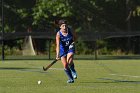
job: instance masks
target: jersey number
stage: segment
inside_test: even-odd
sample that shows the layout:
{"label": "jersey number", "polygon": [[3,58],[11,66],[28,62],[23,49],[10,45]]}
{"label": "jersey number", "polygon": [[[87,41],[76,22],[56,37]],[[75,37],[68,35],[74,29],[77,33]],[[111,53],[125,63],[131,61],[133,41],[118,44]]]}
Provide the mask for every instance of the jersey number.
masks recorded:
{"label": "jersey number", "polygon": [[69,46],[69,41],[67,41],[65,46]]}

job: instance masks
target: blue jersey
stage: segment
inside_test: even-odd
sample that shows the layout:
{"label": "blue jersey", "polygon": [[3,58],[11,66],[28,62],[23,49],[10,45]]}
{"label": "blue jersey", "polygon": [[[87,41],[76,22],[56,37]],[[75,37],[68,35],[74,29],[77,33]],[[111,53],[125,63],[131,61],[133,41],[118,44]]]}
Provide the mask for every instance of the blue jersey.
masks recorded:
{"label": "blue jersey", "polygon": [[[73,42],[73,36],[71,32],[70,29],[68,29],[68,34],[66,36],[62,35],[61,31],[59,31],[59,35],[60,35],[60,57],[63,54],[68,51],[68,54],[69,52],[73,52],[74,53],[74,49],[71,49],[69,50],[69,46]],[[69,50],[69,51],[68,50]]]}

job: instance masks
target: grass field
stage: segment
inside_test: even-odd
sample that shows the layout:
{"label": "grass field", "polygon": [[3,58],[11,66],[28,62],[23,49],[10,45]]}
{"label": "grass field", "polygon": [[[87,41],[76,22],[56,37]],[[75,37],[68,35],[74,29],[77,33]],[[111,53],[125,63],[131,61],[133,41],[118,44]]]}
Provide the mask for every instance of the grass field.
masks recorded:
{"label": "grass field", "polygon": [[[42,71],[42,66],[49,64],[50,61],[51,63],[51,60],[15,60],[9,61],[11,60],[7,60],[3,62],[0,62],[0,93],[139,93],[140,91],[140,60],[75,60],[75,63],[78,74],[78,79],[75,80],[75,83],[71,84],[66,84],[67,78],[63,70],[63,68],[61,62],[59,61],[51,68],[46,72]],[[38,80],[41,80],[42,82],[39,86],[37,83]]]}

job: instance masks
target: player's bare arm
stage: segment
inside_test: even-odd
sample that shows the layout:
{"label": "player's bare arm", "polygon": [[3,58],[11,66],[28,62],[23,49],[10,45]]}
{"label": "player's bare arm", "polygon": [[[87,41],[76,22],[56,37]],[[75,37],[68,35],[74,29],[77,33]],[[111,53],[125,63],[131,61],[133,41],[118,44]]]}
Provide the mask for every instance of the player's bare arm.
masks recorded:
{"label": "player's bare arm", "polygon": [[57,32],[56,37],[56,59],[59,59],[59,49],[60,45],[59,47],[60,43],[60,37],[59,32]]}

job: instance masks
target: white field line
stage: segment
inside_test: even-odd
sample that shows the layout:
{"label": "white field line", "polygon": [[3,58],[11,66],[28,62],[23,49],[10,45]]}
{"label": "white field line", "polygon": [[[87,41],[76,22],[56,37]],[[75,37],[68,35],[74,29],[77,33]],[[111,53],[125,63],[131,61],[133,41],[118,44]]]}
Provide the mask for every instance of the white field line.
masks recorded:
{"label": "white field line", "polygon": [[140,76],[127,75],[123,75],[115,74],[111,74],[109,75],[116,76],[129,77],[140,78]]}
{"label": "white field line", "polygon": [[65,70],[62,68],[50,68],[48,69],[55,70]]}

